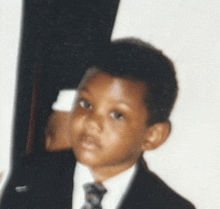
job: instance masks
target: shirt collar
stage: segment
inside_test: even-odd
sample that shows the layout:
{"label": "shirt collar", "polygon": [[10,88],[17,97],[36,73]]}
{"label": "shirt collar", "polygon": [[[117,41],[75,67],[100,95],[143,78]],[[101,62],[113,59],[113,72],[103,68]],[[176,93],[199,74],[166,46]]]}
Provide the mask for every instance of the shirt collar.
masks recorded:
{"label": "shirt collar", "polygon": [[[104,187],[107,189],[107,193],[104,196],[102,201],[102,205],[104,209],[108,209],[117,208],[120,204],[128,190],[129,187],[132,181],[137,169],[137,165],[134,165],[125,171],[103,182]],[[77,162],[75,170],[74,181],[74,194],[75,192],[74,202],[73,202],[76,207],[72,207],[75,208],[79,208],[79,205],[83,206],[82,205],[84,201],[84,196],[83,185],[87,183],[94,182],[95,180],[91,172],[90,168],[78,162]]]}

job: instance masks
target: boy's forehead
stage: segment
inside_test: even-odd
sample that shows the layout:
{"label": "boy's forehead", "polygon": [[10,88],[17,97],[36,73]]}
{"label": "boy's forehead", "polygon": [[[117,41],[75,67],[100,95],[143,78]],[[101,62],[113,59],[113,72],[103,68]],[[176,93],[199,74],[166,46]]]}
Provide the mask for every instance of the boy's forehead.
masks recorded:
{"label": "boy's forehead", "polygon": [[112,95],[116,96],[121,95],[121,97],[129,99],[133,99],[137,101],[141,101],[145,103],[146,86],[144,82],[133,80],[135,79],[123,78],[117,77],[97,69],[89,72],[84,78],[80,84],[79,89],[79,91],[91,91],[95,90],[97,94],[101,89],[101,92],[105,91],[106,94],[110,94],[113,93]]}

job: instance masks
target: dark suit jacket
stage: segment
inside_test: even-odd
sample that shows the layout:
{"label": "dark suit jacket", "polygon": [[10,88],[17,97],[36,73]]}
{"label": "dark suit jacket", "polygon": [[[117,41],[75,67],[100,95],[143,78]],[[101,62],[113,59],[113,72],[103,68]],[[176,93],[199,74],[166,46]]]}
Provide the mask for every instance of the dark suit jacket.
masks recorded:
{"label": "dark suit jacket", "polygon": [[[75,165],[76,161],[72,153],[58,153],[56,154],[52,154],[30,165],[27,165],[19,171],[12,175],[4,191],[0,207],[2,209],[54,209],[71,209],[72,201],[73,179]],[[194,207],[186,200],[181,197],[172,190],[161,180],[153,173],[147,169],[145,162],[141,159],[138,165],[138,170],[129,190],[125,196],[119,209],[193,209]]]}

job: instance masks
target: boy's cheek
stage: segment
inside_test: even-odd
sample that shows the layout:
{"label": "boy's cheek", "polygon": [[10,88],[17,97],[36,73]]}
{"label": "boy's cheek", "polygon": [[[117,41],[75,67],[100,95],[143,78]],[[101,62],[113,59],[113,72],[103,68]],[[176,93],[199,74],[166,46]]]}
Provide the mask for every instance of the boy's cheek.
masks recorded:
{"label": "boy's cheek", "polygon": [[85,117],[79,114],[72,114],[69,121],[69,132],[71,133],[71,137],[73,138],[80,133],[81,130],[82,132],[84,120]]}

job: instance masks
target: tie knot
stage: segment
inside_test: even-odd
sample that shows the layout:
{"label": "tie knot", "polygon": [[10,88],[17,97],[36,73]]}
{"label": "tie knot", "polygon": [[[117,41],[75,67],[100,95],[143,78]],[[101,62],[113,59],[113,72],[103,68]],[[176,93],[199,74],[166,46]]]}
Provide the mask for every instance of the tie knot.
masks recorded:
{"label": "tie knot", "polygon": [[86,193],[86,202],[94,206],[99,206],[101,203],[101,201],[104,195],[107,191],[103,185],[100,183],[96,182],[94,183],[88,183],[83,186]]}

